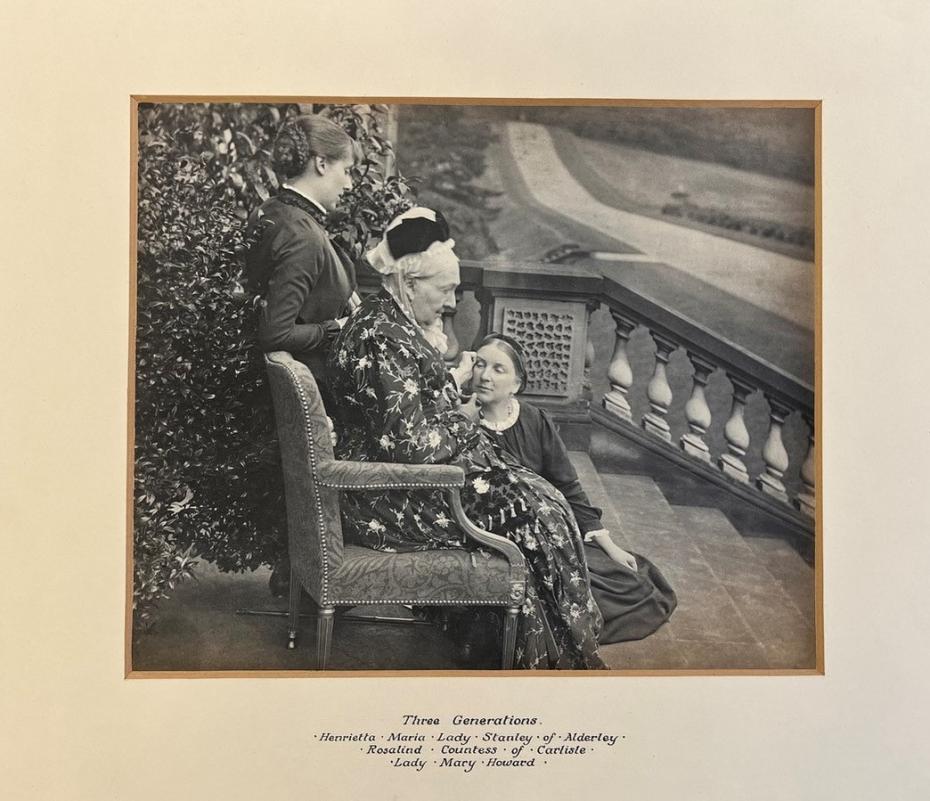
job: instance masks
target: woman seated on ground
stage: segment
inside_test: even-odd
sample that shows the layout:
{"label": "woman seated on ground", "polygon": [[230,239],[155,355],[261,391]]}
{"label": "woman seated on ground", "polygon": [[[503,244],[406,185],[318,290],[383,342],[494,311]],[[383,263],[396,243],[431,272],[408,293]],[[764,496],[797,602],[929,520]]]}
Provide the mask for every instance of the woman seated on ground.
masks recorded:
{"label": "woman seated on ground", "polygon": [[[330,364],[333,394],[342,399],[333,411],[339,431],[338,458],[413,463],[455,463],[465,468],[466,482],[461,498],[467,514],[481,525],[514,541],[525,554],[528,570],[527,598],[519,618],[515,662],[521,668],[604,668],[596,647],[602,619],[590,592],[582,539],[569,505],[553,486],[511,459],[504,459],[483,428],[462,410],[458,385],[444,363],[441,311],[454,304],[460,269],[443,215],[417,207],[393,220],[380,244],[369,255],[369,261],[383,276],[383,290],[364,299],[335,342]],[[457,526],[441,491],[349,493],[341,501],[345,540],[383,551],[473,547]]]}
{"label": "woman seated on ground", "polygon": [[527,384],[526,358],[520,343],[507,336],[492,333],[482,341],[476,356],[472,379],[473,397],[464,408],[476,414],[481,423],[508,453],[559,489],[570,505],[585,541],[585,553],[593,596],[605,620],[599,639],[600,644],[640,639],[652,633],[668,619],[677,604],[676,595],[658,569],[643,557],[629,553],[616,544],[601,523],[601,510],[592,506],[580,483],[565,446],[554,424],[546,412],[516,398]]}

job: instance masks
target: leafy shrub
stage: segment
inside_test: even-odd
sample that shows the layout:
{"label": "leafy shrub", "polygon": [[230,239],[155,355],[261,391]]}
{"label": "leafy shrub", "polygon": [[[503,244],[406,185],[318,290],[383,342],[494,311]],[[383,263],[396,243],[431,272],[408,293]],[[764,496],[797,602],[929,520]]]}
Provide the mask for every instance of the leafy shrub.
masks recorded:
{"label": "leafy shrub", "polygon": [[[224,571],[241,571],[275,563],[283,551],[285,528],[283,485],[274,433],[274,419],[262,361],[255,342],[254,296],[242,285],[242,265],[248,214],[280,187],[270,164],[270,144],[281,120],[302,110],[294,104],[147,104],[139,107],[138,205],[134,521],[134,625],[141,631],[151,624],[156,603],[192,572],[197,557],[208,558]],[[356,255],[396,212],[411,204],[410,188],[401,176],[383,180],[380,161],[392,148],[381,133],[382,109],[359,106],[318,106],[311,110],[331,116],[361,143],[366,159],[357,167],[356,186],[346,199],[343,214],[333,217],[332,232]]]}
{"label": "leafy shrub", "polygon": [[480,260],[499,251],[488,225],[497,216],[498,210],[490,202],[501,193],[477,186],[475,182],[486,170],[486,148],[496,139],[487,120],[468,118],[459,106],[403,106],[399,120],[402,170],[406,175],[417,176],[420,202],[429,207],[441,209],[449,220],[458,255],[466,259]]}

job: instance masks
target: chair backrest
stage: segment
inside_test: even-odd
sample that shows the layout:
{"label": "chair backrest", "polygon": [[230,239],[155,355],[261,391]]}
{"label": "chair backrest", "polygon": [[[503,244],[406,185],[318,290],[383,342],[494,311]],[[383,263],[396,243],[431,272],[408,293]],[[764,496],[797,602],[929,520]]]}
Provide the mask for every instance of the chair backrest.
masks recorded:
{"label": "chair backrest", "polygon": [[326,602],[330,594],[329,577],[343,560],[343,544],[338,491],[321,486],[318,480],[318,471],[320,463],[334,458],[325,409],[315,380],[308,367],[285,352],[275,352],[264,355],[273,399],[285,486],[290,560],[302,584],[317,602]]}

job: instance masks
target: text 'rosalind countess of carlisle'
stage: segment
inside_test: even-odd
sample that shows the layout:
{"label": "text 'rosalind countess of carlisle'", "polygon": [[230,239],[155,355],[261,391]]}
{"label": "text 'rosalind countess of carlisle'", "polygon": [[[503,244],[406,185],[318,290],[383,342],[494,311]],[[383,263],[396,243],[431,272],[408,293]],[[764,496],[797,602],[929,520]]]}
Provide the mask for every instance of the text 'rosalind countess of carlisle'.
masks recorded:
{"label": "text 'rosalind countess of carlisle'", "polygon": [[615,747],[625,736],[602,731],[561,730],[557,727],[547,727],[539,717],[509,715],[481,717],[457,714],[445,719],[405,713],[391,730],[381,731],[370,730],[351,732],[322,731],[314,737],[321,743],[357,744],[359,756],[378,760],[389,767],[420,771],[427,769],[453,769],[468,773],[478,769],[503,768],[537,768],[549,764],[550,759],[577,758]]}

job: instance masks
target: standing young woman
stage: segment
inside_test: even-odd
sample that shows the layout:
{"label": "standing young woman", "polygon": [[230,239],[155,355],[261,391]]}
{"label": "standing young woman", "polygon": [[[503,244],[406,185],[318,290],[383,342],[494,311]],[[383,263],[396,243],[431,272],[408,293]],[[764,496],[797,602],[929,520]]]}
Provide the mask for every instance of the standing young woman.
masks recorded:
{"label": "standing young woman", "polygon": [[348,256],[337,251],[326,232],[327,216],[336,208],[341,194],[352,186],[351,169],[358,153],[356,143],[335,123],[321,116],[303,115],[283,123],[274,141],[272,157],[274,170],[283,178],[283,189],[257,209],[251,222],[257,237],[246,259],[247,274],[254,289],[262,296],[257,341],[264,352],[284,350],[308,365],[322,385],[326,383],[323,370],[329,346],[359,299],[355,292],[355,273]]}
{"label": "standing young woman", "polygon": [[521,346],[515,339],[499,334],[491,334],[483,340],[477,352],[472,381],[474,396],[470,404],[484,427],[505,451],[560,490],[571,507],[580,530],[585,536],[585,553],[592,595],[604,618],[604,625],[599,637],[600,644],[640,639],[652,633],[668,619],[677,604],[675,593],[657,568],[642,556],[631,554],[618,546],[601,523],[601,510],[592,506],[580,483],[565,446],[553,422],[545,412],[515,397],[527,384],[526,359]]}
{"label": "standing young woman", "polygon": [[[329,388],[325,366],[330,346],[358,300],[354,268],[348,256],[335,248],[326,231],[327,217],[335,209],[342,193],[353,185],[350,172],[357,155],[357,145],[339,125],[318,115],[303,115],[284,122],[273,143],[272,164],[283,184],[281,191],[258,207],[249,221],[253,242],[246,259],[246,271],[250,285],[260,296],[257,341],[263,352],[285,350],[307,365],[314,374],[325,399]],[[274,568],[270,581],[272,595],[286,595],[289,572],[286,556]]]}

